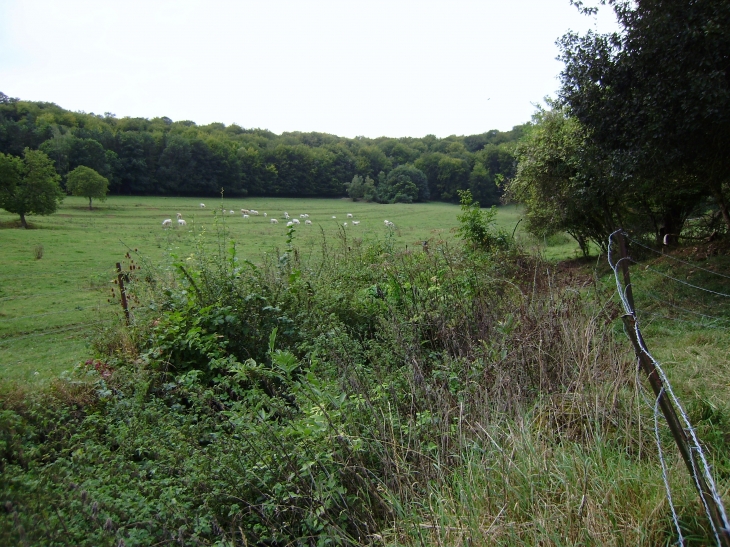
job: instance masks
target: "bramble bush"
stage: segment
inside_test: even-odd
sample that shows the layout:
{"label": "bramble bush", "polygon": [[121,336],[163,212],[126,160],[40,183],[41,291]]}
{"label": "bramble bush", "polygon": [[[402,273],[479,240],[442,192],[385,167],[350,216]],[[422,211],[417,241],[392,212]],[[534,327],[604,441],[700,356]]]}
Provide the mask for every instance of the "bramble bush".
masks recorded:
{"label": "bramble bush", "polygon": [[[653,505],[662,488],[659,473],[639,495],[637,482],[608,474],[620,461],[627,475],[646,473],[644,460],[652,453],[651,440],[631,433],[638,415],[632,363],[621,357],[610,328],[618,310],[598,287],[578,291],[560,284],[547,264],[523,255],[491,232],[491,219],[465,201],[464,237],[475,246],[467,251],[436,241],[428,251],[395,251],[390,240],[368,244],[341,238],[318,257],[304,262],[296,248],[296,230],[290,230],[287,248],[257,264],[239,260],[231,243],[214,256],[201,251],[175,266],[175,279],[148,279],[147,302],[135,310],[135,325],[125,329],[126,349],[103,341],[96,347],[116,349],[82,365],[44,391],[25,393],[5,386],[0,402],[0,483],[5,511],[0,514],[0,543],[23,545],[320,545],[536,543],[546,532],[534,526],[536,512],[555,507],[548,517],[569,544],[597,544],[617,521],[633,522],[640,531],[626,542],[657,544],[671,536],[669,519]],[[568,484],[582,473],[584,502],[591,519],[565,511],[555,500],[575,497]],[[686,503],[687,526],[703,534],[692,504]],[[620,501],[631,496],[645,501],[633,509]],[[516,524],[510,528],[488,526],[499,519]],[[561,469],[550,467],[559,454],[566,458]]]}

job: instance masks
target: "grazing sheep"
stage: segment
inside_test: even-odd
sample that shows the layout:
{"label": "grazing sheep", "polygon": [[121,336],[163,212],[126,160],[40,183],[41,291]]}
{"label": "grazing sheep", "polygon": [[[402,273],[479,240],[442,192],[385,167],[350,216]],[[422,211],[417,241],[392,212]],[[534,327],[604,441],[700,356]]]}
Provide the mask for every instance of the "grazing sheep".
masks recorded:
{"label": "grazing sheep", "polygon": [[184,219],[180,218],[179,217],[178,221],[177,221],[179,226],[186,226],[186,221]]}
{"label": "grazing sheep", "polygon": [[360,221],[352,221],[352,224],[355,225],[359,225],[360,223]]}
{"label": "grazing sheep", "polygon": [[306,215],[304,214],[300,214],[300,218],[305,219],[306,217]]}
{"label": "grazing sheep", "polygon": [[336,219],[336,216],[334,215],[333,214],[332,219]]}
{"label": "grazing sheep", "polygon": [[289,212],[284,212],[284,216],[286,220],[287,218],[287,221],[290,217],[288,213]]}
{"label": "grazing sheep", "polygon": [[229,213],[229,214],[233,215],[231,214],[235,214],[235,211],[234,210],[230,210]]}
{"label": "grazing sheep", "polygon": [[249,215],[248,214],[244,214],[243,217],[244,219],[248,219],[249,217]]}
{"label": "grazing sheep", "polygon": [[200,208],[205,208],[205,204],[204,203],[200,203]]}
{"label": "grazing sheep", "polygon": [[256,210],[250,210],[250,214],[258,216],[259,214],[260,213]]}
{"label": "grazing sheep", "polygon": [[349,213],[347,214],[347,218],[353,218],[353,214]]}
{"label": "grazing sheep", "polygon": [[170,219],[165,219],[164,221],[163,219],[162,226],[164,227],[168,227],[172,225],[172,220]]}
{"label": "grazing sheep", "polygon": [[304,214],[305,219],[306,218],[309,218],[310,215],[308,214]]}
{"label": "grazing sheep", "polygon": [[306,220],[305,221],[305,225],[312,225],[312,221],[308,219]]}
{"label": "grazing sheep", "polygon": [[300,220],[295,218],[296,219],[292,219],[292,223],[295,224],[299,225],[300,224]]}
{"label": "grazing sheep", "polygon": [[278,224],[278,220],[274,218],[271,218],[270,221],[271,224]]}
{"label": "grazing sheep", "polygon": [[178,212],[176,215],[177,215],[177,218],[178,220],[182,218],[182,214]]}
{"label": "grazing sheep", "polygon": [[286,226],[289,227],[294,225],[295,224],[291,221],[290,221],[288,222],[287,222]]}
{"label": "grazing sheep", "polygon": [[346,222],[344,222],[343,225],[345,227],[347,227],[348,223]]}
{"label": "grazing sheep", "polygon": [[387,227],[392,229],[393,227],[394,229],[395,225],[393,222],[386,220],[384,222]]}
{"label": "grazing sheep", "polygon": [[241,213],[244,214],[249,214],[250,212],[250,210],[246,209],[241,209]]}
{"label": "grazing sheep", "polygon": [[263,214],[264,217],[267,217],[267,213],[265,211]]}

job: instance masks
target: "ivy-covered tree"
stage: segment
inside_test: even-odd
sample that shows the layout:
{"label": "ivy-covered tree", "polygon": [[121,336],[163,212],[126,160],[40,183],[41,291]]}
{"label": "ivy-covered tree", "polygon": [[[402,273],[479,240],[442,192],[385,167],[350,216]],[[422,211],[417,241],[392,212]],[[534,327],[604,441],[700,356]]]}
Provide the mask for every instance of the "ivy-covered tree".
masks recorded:
{"label": "ivy-covered tree", "polygon": [[22,159],[17,157],[0,153],[0,208],[20,216],[21,225],[27,229],[26,215],[30,214],[41,215],[49,215],[55,212],[64,196],[60,183],[60,177],[55,170],[53,163],[49,157],[43,152],[26,148]]}

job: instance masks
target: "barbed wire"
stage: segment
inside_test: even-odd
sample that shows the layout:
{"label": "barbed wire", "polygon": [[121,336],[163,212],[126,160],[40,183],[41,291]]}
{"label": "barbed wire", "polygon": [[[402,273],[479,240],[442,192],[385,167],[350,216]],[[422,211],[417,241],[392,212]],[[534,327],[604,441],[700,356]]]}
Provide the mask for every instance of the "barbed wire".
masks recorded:
{"label": "barbed wire", "polygon": [[648,297],[660,303],[680,310],[687,313],[699,316],[704,318],[711,319],[715,321],[730,322],[730,318],[724,318],[701,313],[696,311],[681,307],[666,300],[660,298],[645,290],[643,294],[644,294]]}
{"label": "barbed wire", "polygon": [[[730,294],[723,293],[695,285],[679,279],[664,273],[649,266],[645,266],[644,269],[648,271],[651,271],[659,275],[672,280],[676,282],[690,287],[699,290],[714,294],[720,296],[730,298]],[[628,258],[631,262],[638,265],[639,263],[635,260]]]}
{"label": "barbed wire", "polygon": [[653,248],[643,244],[626,235],[625,234],[626,239],[639,246],[655,253],[668,259],[684,264],[693,268],[701,270],[730,280],[730,276],[719,273],[686,261],[684,261],[671,255],[664,253]]}
{"label": "barbed wire", "polygon": [[[710,328],[711,326],[709,325],[686,319],[683,319],[675,317],[671,317],[656,313],[657,312],[637,312],[637,316],[640,317],[648,316],[666,320],[669,321],[673,321],[702,328]],[[726,331],[730,330],[730,327],[713,326],[711,327],[718,329]]]}
{"label": "barbed wire", "polygon": [[7,301],[19,299],[30,299],[39,298],[45,295],[35,294],[31,294],[33,295],[20,295],[4,297],[0,297],[0,301]]}
{"label": "barbed wire", "polygon": [[0,322],[17,321],[22,321],[22,320],[51,315],[63,315],[76,312],[87,311],[97,308],[95,307],[78,308],[59,310],[36,314],[17,316],[19,317],[6,317],[0,318]]}
{"label": "barbed wire", "polygon": [[17,336],[0,337],[0,343],[4,343],[10,341],[15,341],[27,338],[39,336],[43,336],[75,330],[94,325],[108,324],[114,321],[112,318],[108,320],[98,321],[72,326],[62,329],[53,329],[42,332],[25,334]]}
{"label": "barbed wire", "polygon": [[684,547],[684,539],[679,522],[678,518],[672,498],[671,489],[668,476],[667,466],[664,458],[659,430],[659,401],[664,392],[664,388],[662,388],[654,403],[654,428],[656,444],[658,449],[658,454],[662,470],[662,476],[669,505],[671,509],[673,521],[679,537],[678,544]]}
{"label": "barbed wire", "polygon": [[[694,458],[689,457],[693,468],[692,477],[699,493],[703,491],[698,478],[700,472],[707,483],[708,490],[717,507],[724,531],[730,533],[730,526],[725,509],[711,473],[710,468],[696,433],[684,409],[675,393],[661,364],[653,357],[644,343],[637,316],[628,301],[627,294],[629,286],[623,288],[619,275],[619,267],[623,260],[635,261],[627,257],[623,257],[617,261],[612,260],[613,237],[620,233],[624,235],[621,230],[616,230],[609,236],[608,255],[608,262],[614,273],[618,293],[624,307],[626,314],[633,318],[634,333],[641,353],[651,361],[662,383],[662,390],[657,397],[657,403],[663,392],[667,394],[676,408],[684,426],[685,434],[689,436],[689,451],[697,454],[700,460],[700,469],[696,469]],[[717,544],[721,545],[719,533],[705,498],[701,494],[700,498],[711,526]],[[675,511],[670,498],[668,498],[673,512]],[[682,281],[666,276],[678,282],[683,283]]]}

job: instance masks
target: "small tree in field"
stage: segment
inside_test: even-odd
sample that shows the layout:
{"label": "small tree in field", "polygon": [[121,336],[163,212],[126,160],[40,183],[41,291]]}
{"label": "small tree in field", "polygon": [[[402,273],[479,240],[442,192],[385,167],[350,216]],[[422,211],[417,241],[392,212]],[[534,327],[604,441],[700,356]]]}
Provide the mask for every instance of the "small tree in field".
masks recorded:
{"label": "small tree in field", "polygon": [[21,223],[24,228],[28,228],[25,215],[29,214],[44,215],[49,215],[55,212],[64,196],[60,183],[60,178],[55,169],[52,160],[44,153],[38,150],[31,150],[25,147],[23,159],[13,156],[0,153],[0,208],[20,216]]}
{"label": "small tree in field", "polygon": [[73,196],[79,196],[88,197],[89,201],[89,209],[92,210],[92,198],[96,198],[100,201],[105,201],[108,193],[108,180],[93,169],[85,166],[79,166],[67,174],[67,189]]}

